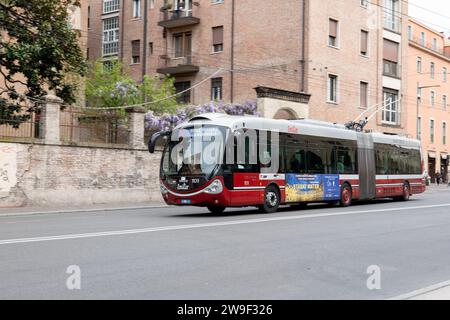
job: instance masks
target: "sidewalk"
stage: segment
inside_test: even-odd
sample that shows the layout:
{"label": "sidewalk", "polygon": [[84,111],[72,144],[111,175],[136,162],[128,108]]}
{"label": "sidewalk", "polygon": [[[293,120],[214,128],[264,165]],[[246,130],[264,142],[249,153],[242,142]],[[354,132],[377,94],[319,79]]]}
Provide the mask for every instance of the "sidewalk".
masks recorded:
{"label": "sidewalk", "polygon": [[85,206],[69,206],[47,207],[22,207],[4,208],[0,208],[0,217],[9,216],[29,215],[40,214],[57,214],[62,213],[85,212],[94,212],[105,211],[126,210],[141,209],[154,208],[163,208],[168,206],[162,201],[160,202],[152,202],[135,204],[131,204],[108,205],[104,204]]}

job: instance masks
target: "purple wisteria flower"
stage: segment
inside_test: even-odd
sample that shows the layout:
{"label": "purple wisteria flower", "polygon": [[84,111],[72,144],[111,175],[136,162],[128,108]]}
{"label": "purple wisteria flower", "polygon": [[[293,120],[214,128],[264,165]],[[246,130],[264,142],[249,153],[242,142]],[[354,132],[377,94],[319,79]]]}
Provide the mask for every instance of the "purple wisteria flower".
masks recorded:
{"label": "purple wisteria flower", "polygon": [[169,130],[186,121],[193,116],[205,113],[211,113],[222,112],[231,115],[237,115],[241,116],[246,115],[253,115],[259,117],[261,116],[257,109],[256,103],[252,101],[247,101],[243,104],[228,104],[221,102],[210,102],[192,109],[186,108],[181,108],[176,111],[175,114],[164,114],[159,116],[151,112],[147,113],[145,117],[145,128],[152,130]]}

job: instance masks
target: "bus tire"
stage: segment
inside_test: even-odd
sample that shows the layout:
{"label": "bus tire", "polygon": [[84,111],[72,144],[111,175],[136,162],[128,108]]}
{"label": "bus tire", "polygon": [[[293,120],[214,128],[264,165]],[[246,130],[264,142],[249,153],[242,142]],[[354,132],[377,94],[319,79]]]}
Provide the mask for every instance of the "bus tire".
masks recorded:
{"label": "bus tire", "polygon": [[352,203],[352,190],[349,184],[348,183],[344,183],[341,188],[341,193],[340,202],[339,202],[341,207],[349,207]]}
{"label": "bus tire", "polygon": [[206,207],[208,208],[207,209],[213,214],[220,214],[224,212],[226,208],[222,206],[214,206],[210,205]]}
{"label": "bus tire", "polygon": [[265,213],[273,213],[277,211],[279,207],[281,200],[281,196],[279,190],[275,186],[271,185],[269,185],[265,190],[264,197],[264,201],[263,205],[260,205],[259,208],[260,212]]}
{"label": "bus tire", "polygon": [[410,187],[408,183],[406,181],[403,185],[402,190],[402,195],[396,198],[396,200],[401,201],[409,201],[411,193],[410,191]]}

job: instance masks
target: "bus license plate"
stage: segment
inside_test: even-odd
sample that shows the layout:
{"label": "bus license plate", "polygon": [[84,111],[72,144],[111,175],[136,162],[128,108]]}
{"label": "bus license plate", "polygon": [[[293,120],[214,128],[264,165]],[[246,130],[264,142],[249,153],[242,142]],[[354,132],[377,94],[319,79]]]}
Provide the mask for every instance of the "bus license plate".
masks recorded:
{"label": "bus license plate", "polygon": [[191,200],[189,199],[181,199],[181,204],[191,204]]}

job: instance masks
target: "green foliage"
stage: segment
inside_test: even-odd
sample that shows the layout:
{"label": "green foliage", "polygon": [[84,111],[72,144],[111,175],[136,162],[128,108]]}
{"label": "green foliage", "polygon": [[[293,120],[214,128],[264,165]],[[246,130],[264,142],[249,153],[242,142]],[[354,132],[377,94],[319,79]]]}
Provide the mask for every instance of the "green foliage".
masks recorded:
{"label": "green foliage", "polygon": [[[49,90],[68,103],[72,103],[76,100],[77,92],[76,77],[84,74],[86,66],[83,56],[78,44],[77,34],[70,28],[69,23],[68,6],[73,5],[79,5],[78,0],[0,0],[0,30],[4,30],[4,35],[0,39],[0,65],[1,73],[5,80],[1,85],[0,93],[7,93],[7,98],[0,98],[1,115],[3,119],[13,119],[19,121],[24,121],[23,114],[17,115],[18,111],[23,112],[20,107],[21,99],[18,93],[19,86],[25,88],[25,94],[34,97],[43,97]],[[30,107],[27,111],[31,112],[36,107]]]}
{"label": "green foliage", "polygon": [[107,108],[138,104],[155,101],[156,103],[149,104],[144,106],[147,110],[151,110],[157,113],[170,112],[176,110],[178,106],[175,98],[165,99],[169,96],[173,95],[175,91],[172,78],[166,77],[162,80],[156,75],[152,77],[146,75],[142,83],[138,83],[132,79],[128,72],[120,62],[116,61],[111,62],[110,66],[107,69],[100,60],[94,63],[89,72],[86,81],[86,97],[90,107],[101,108]]}

